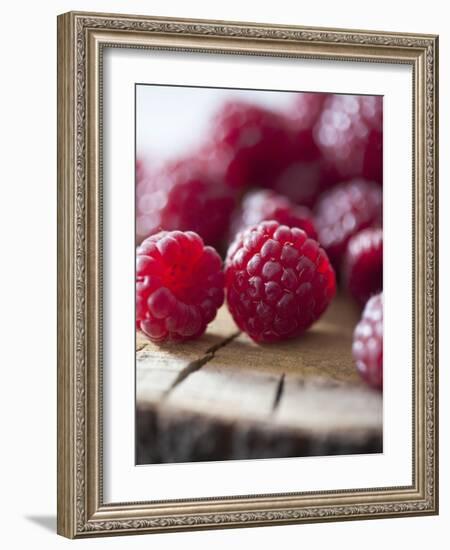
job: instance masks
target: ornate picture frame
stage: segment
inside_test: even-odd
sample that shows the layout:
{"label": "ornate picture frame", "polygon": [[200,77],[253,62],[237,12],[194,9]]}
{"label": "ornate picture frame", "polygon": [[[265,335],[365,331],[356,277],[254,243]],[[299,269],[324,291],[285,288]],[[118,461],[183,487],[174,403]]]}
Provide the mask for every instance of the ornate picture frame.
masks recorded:
{"label": "ornate picture frame", "polygon": [[[58,533],[70,538],[215,528],[222,528],[438,514],[438,116],[438,36],[429,35],[296,27],[245,23],[70,12],[58,17],[58,527]],[[105,503],[103,497],[102,322],[103,278],[102,257],[102,117],[101,112],[102,56],[104,47],[224,53],[402,64],[411,65],[413,77],[413,197],[413,420],[413,473],[411,486],[334,490],[313,492],[157,501],[139,502]]]}

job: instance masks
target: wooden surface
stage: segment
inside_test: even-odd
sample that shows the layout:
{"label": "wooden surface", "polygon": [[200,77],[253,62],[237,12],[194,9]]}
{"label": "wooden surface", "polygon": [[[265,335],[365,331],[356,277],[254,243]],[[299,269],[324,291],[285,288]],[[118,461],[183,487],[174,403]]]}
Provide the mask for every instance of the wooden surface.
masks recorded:
{"label": "wooden surface", "polygon": [[220,310],[216,319],[202,338],[193,342],[157,346],[138,333],[136,362],[137,432],[136,460],[138,464],[206,460],[214,460],[382,452],[382,398],[380,393],[372,391],[361,382],[351,356],[352,331],[360,313],[350,301],[338,296],[322,319],[300,338],[277,344],[258,345],[236,328],[225,306]]}

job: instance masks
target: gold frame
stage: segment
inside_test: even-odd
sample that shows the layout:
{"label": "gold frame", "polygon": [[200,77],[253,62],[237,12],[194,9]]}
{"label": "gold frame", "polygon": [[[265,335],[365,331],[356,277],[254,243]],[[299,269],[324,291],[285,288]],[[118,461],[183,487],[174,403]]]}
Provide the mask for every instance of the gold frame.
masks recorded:
{"label": "gold frame", "polygon": [[[438,134],[438,36],[228,22],[71,12],[58,17],[58,522],[57,533],[72,538],[92,536],[281,524],[434,514],[438,513],[437,379],[438,357],[438,214]],[[102,324],[101,103],[102,50],[104,46],[281,56],[410,64],[413,69],[413,284],[413,482],[412,486],[322,492],[136,503],[104,504],[102,500],[102,413],[101,328]]]}

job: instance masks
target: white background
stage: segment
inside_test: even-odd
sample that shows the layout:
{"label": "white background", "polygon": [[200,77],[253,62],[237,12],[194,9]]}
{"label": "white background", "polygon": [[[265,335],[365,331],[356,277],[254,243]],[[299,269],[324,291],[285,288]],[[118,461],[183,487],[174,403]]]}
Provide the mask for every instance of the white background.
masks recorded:
{"label": "white background", "polygon": [[[265,549],[281,545],[377,549],[399,543],[411,549],[430,547],[443,548],[450,532],[449,451],[449,348],[442,337],[441,354],[441,513],[440,517],[308,525],[94,540],[71,543],[54,535],[56,501],[56,315],[56,15],[70,9],[79,9],[296,24],[440,33],[443,66],[450,56],[450,38],[444,4],[438,1],[398,3],[380,0],[376,4],[351,1],[312,3],[284,1],[269,4],[237,1],[217,2],[154,0],[150,3],[134,1],[68,1],[36,3],[17,1],[2,7],[3,25],[1,34],[2,76],[0,123],[2,142],[0,221],[2,245],[0,299],[1,323],[1,363],[3,374],[0,390],[0,402],[2,423],[1,490],[2,546],[9,548],[29,547],[51,549],[73,544],[94,547],[144,548],[152,545],[158,549],[183,547],[189,549],[258,546]],[[441,151],[450,150],[450,129],[443,122],[450,120],[450,107],[444,99],[450,97],[449,72],[441,71]],[[450,217],[444,212],[450,202],[448,161],[443,153],[441,167],[441,235],[450,235]],[[449,327],[448,286],[441,285],[441,327]],[[441,244],[442,282],[450,279],[447,238],[442,237]]]}
{"label": "white background", "polygon": [[[277,60],[266,57],[210,56],[164,52],[111,48],[104,53],[104,215],[105,237],[104,372],[104,502],[130,502],[179,498],[206,497],[370,487],[404,486],[411,484],[411,303],[411,201],[405,199],[411,192],[411,69],[403,65],[394,65],[290,59]],[[283,90],[331,90],[335,92],[374,93],[383,95],[384,141],[384,229],[387,236],[384,241],[384,353],[383,411],[385,419],[383,433],[383,455],[314,457],[249,461],[231,461],[135,467],[134,381],[130,371],[122,367],[134,364],[135,352],[134,311],[134,197],[130,191],[134,181],[134,82],[152,82],[177,83],[264,89],[274,85]],[[208,111],[223,90],[169,88],[164,101],[160,101],[160,88],[146,86],[147,102],[155,105],[152,112],[138,104],[138,140],[148,142],[150,131],[145,135],[141,126],[151,127],[163,153],[168,149],[164,142],[168,135],[181,146],[185,140],[179,126],[185,126],[197,137],[196,124],[209,115]],[[258,92],[266,101],[273,92]],[[190,120],[182,113],[189,106]],[[178,107],[163,108],[177,101]],[[240,96],[257,92],[239,91]],[[275,96],[286,96],[288,92],[278,92]],[[162,110],[159,116],[153,116],[156,109]]]}

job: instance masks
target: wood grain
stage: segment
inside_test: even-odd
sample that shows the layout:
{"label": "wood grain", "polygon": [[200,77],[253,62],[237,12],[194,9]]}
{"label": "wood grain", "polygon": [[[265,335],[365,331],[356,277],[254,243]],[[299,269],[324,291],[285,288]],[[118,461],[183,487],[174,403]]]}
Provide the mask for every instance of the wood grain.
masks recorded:
{"label": "wood grain", "polygon": [[367,452],[382,452],[382,395],[372,391],[362,383],[355,369],[351,354],[352,331],[360,313],[345,297],[338,296],[320,321],[299,339],[268,345],[255,344],[246,334],[238,332],[226,308],[222,308],[204,336],[195,342],[157,346],[141,336],[137,336],[137,463],[171,462],[333,454]]}

